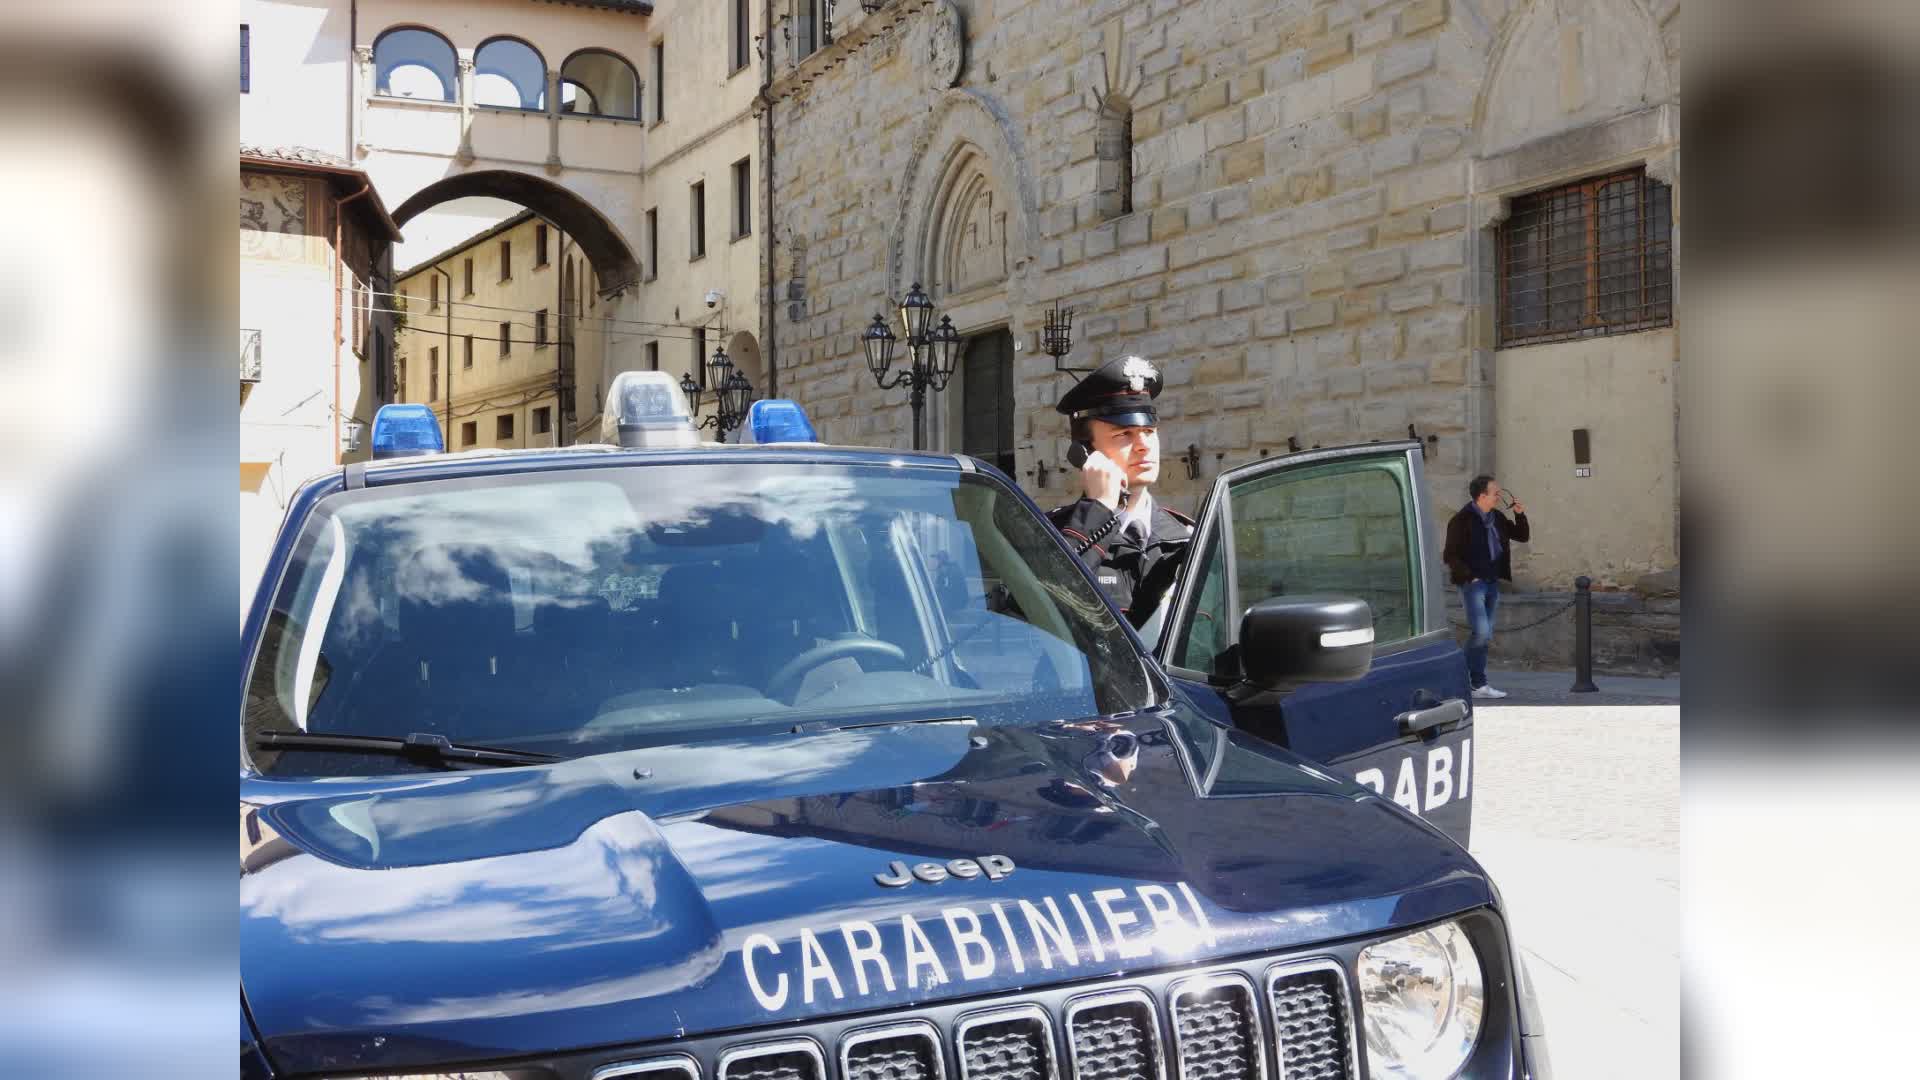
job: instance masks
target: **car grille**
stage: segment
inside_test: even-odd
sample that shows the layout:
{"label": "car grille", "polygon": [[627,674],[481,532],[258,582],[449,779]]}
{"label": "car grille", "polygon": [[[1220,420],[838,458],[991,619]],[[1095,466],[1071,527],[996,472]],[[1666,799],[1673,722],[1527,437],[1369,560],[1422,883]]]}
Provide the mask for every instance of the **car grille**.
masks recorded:
{"label": "car grille", "polygon": [[1182,1080],[1262,1080],[1264,1073],[1258,1007],[1252,989],[1240,975],[1209,978],[1176,985],[1173,995],[1175,1044]]}
{"label": "car grille", "polygon": [[958,1028],[959,1053],[963,1080],[1057,1080],[1059,1074],[1054,1063],[1051,1023],[1046,1011],[1034,1006],[1023,1006],[1012,1009],[997,1011],[963,1021]]}
{"label": "car grille", "polygon": [[[830,1022],[809,1029],[808,1037],[725,1046],[719,1053],[712,1080],[949,1080],[949,1069],[957,1071],[952,1080],[1360,1080],[1354,1053],[1354,1025],[1344,969],[1333,959],[1181,976],[1156,994],[1158,980],[1093,990],[1068,998],[1057,1011],[1029,1001],[967,1011],[965,1006],[927,1008],[924,1015],[839,1028]],[[596,1070],[596,1077],[611,1077],[693,1060],[682,1056]],[[672,1073],[646,1080],[704,1080],[705,1073],[675,1064]]]}
{"label": "car grille", "polygon": [[1353,1049],[1346,1015],[1344,978],[1338,967],[1326,966],[1271,980],[1269,991],[1275,1027],[1275,1041],[1280,1050],[1280,1080],[1346,1080],[1351,1076]]}

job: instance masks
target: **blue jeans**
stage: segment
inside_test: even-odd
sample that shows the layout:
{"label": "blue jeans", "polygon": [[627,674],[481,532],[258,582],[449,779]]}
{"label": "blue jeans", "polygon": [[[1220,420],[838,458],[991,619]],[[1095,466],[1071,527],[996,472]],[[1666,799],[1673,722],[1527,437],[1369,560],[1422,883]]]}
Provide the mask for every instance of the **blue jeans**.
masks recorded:
{"label": "blue jeans", "polygon": [[1499,597],[1498,583],[1494,581],[1475,580],[1459,587],[1471,635],[1465,650],[1471,686],[1477,688],[1487,684],[1486,664],[1494,629],[1494,619]]}

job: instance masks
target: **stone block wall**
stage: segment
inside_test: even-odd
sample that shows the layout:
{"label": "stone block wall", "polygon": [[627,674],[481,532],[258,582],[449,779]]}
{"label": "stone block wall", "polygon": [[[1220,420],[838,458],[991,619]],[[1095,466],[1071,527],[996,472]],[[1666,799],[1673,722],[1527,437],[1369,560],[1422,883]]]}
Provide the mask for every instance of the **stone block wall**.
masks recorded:
{"label": "stone block wall", "polygon": [[[1034,464],[1062,465],[1068,431],[1051,406],[1071,383],[1038,348],[1042,313],[1055,302],[1076,309],[1073,365],[1086,368],[1131,351],[1162,367],[1163,497],[1192,509],[1222,467],[1299,447],[1434,435],[1427,471],[1435,501],[1450,512],[1472,473],[1491,467],[1490,376],[1474,351],[1492,317],[1482,283],[1490,254],[1473,207],[1473,124],[1504,32],[1528,5],[1497,0],[895,0],[876,14],[842,13],[839,41],[779,75],[774,89],[776,338],[782,388],[808,408],[828,440],[909,446],[911,437],[904,391],[878,391],[863,364],[857,335],[873,314],[925,272],[958,266],[971,286],[958,296],[927,282],[965,330],[1004,324],[1014,332],[1019,479],[1042,502],[1066,497],[1072,481],[1057,472],[1040,488]],[[976,153],[991,186],[990,208],[955,232],[939,228],[941,175],[966,163]],[[1132,110],[1131,213],[1116,214],[1100,119],[1116,100]],[[961,27],[961,61],[941,44],[947,19]],[[1651,19],[1634,0],[1585,0]],[[1594,71],[1592,78],[1632,79],[1633,72]],[[1196,447],[1198,478],[1179,458]]]}

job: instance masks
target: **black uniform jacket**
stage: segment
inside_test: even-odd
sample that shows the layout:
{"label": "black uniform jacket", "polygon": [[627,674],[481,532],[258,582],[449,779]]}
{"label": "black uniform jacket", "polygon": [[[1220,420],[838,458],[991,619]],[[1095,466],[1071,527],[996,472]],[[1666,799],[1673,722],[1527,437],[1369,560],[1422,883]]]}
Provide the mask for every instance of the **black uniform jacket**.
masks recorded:
{"label": "black uniform jacket", "polygon": [[[1188,555],[1194,521],[1155,500],[1150,540],[1143,546],[1132,536],[1114,527],[1080,555],[1116,605],[1136,628],[1145,623],[1170,591]],[[1088,539],[1100,535],[1116,515],[1095,499],[1083,497],[1075,503],[1052,510],[1048,517],[1076,551],[1087,546]]]}

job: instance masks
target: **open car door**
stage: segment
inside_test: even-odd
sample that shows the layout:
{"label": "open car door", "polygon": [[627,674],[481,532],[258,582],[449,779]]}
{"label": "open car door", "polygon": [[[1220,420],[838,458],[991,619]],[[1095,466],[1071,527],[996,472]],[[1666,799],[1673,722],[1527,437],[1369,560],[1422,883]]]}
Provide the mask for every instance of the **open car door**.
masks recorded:
{"label": "open car door", "polygon": [[[1421,443],[1407,441],[1317,450],[1265,459],[1220,474],[1200,515],[1191,558],[1158,635],[1159,660],[1197,702],[1243,730],[1276,743],[1379,792],[1467,845],[1471,824],[1472,710],[1465,656],[1448,629],[1437,527],[1426,494]],[[1300,683],[1277,692],[1247,693],[1239,662],[1240,618],[1252,604],[1271,596],[1334,593],[1364,600],[1370,606],[1375,636],[1371,670],[1357,681]]]}

